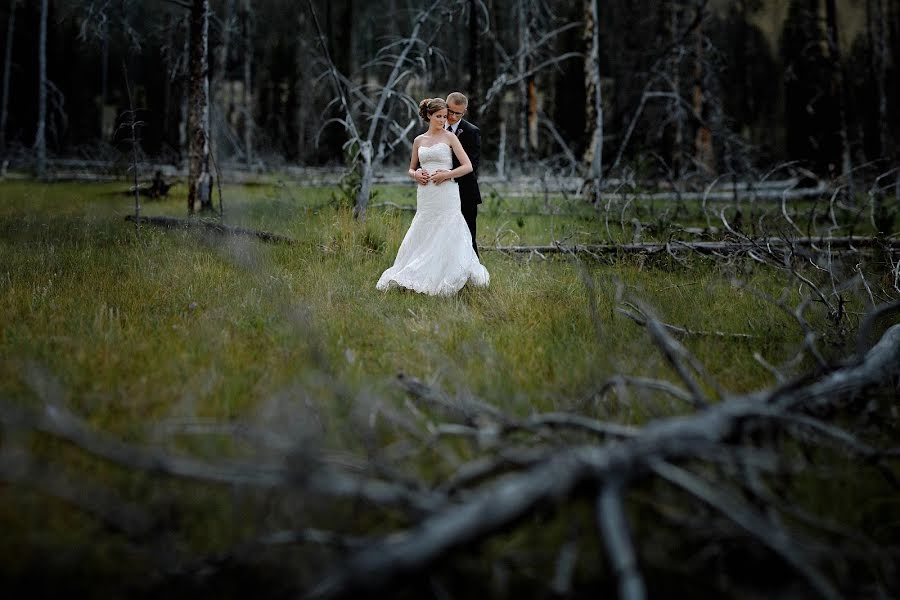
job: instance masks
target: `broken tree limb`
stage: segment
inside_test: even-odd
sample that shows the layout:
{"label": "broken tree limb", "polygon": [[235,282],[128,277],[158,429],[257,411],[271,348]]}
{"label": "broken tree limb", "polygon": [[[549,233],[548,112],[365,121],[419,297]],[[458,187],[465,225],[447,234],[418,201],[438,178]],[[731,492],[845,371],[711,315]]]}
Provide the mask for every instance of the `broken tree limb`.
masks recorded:
{"label": "broken tree limb", "polygon": [[415,212],[417,207],[410,205],[402,205],[389,201],[384,201],[386,202],[377,203],[370,205],[370,208],[389,208],[397,210]]}
{"label": "broken tree limb", "polygon": [[[676,333],[687,335],[691,335],[708,336],[726,338],[736,338],[747,339],[758,338],[761,336],[745,333],[694,330],[684,327],[674,325],[660,321],[660,324],[667,330]],[[647,322],[645,317],[623,308],[617,307],[615,311],[627,317],[639,325],[645,326]]]}
{"label": "broken tree limb", "polygon": [[327,469],[313,460],[304,469],[294,468],[284,464],[234,461],[212,464],[185,456],[176,455],[163,449],[143,447],[123,442],[105,433],[92,429],[83,420],[59,406],[48,404],[40,411],[22,411],[8,405],[0,405],[0,425],[8,429],[39,432],[64,440],[91,455],[128,468],[185,479],[210,483],[268,489],[302,488],[325,497],[365,499],[379,506],[387,505],[422,514],[429,513],[443,506],[443,496],[408,488],[385,481],[353,475],[332,469]]}
{"label": "broken tree limb", "polygon": [[836,600],[841,597],[820,571],[812,564],[813,560],[800,544],[793,543],[785,531],[763,515],[751,507],[749,503],[737,497],[726,494],[692,473],[661,461],[654,461],[652,468],[655,473],[716,510],[743,529],[752,537],[767,546],[798,571],[822,597]]}
{"label": "broken tree limb", "polygon": [[781,248],[800,247],[818,252],[826,252],[830,249],[819,246],[829,246],[831,251],[852,251],[873,249],[885,245],[893,251],[900,250],[900,239],[882,239],[867,237],[804,238],[788,239],[771,237],[748,241],[735,240],[725,241],[688,241],[650,242],[619,244],[576,244],[569,246],[560,244],[523,246],[479,246],[483,250],[513,253],[533,253],[548,254],[575,253],[598,254],[639,253],[657,253],[672,249],[686,249],[705,254],[749,252],[761,246],[768,246]]}
{"label": "broken tree limb", "polygon": [[218,222],[202,219],[184,219],[162,216],[136,218],[132,215],[127,215],[124,220],[131,222],[138,221],[142,224],[147,224],[170,228],[199,228],[219,234],[229,235],[252,236],[264,241],[274,243],[297,244],[296,240],[279,234],[263,231],[224,225]]}
{"label": "broken tree limb", "polygon": [[429,386],[417,379],[401,373],[397,375],[397,384],[409,394],[448,414],[461,418],[468,424],[476,423],[485,419],[501,422],[505,422],[509,420],[499,409],[473,398],[452,398],[444,393]]}
{"label": "broken tree limb", "polygon": [[529,469],[497,480],[472,493],[463,504],[449,505],[406,532],[395,533],[351,556],[349,560],[309,592],[308,598],[342,598],[356,591],[378,589],[399,576],[420,571],[453,549],[478,541],[510,526],[540,506],[557,505],[585,483],[604,485],[610,482],[643,479],[655,473],[712,506],[746,531],[748,535],[774,551],[800,574],[822,597],[835,598],[840,596],[812,563],[794,552],[795,546],[784,527],[749,507],[748,503],[722,495],[673,465],[680,462],[730,450],[729,442],[757,415],[761,404],[773,404],[787,410],[817,396],[836,404],[840,399],[884,382],[886,378],[900,376],[900,325],[893,325],[867,354],[860,365],[838,369],[822,380],[801,387],[757,392],[720,402],[696,414],[652,421],[635,437],[598,446],[591,445],[562,448]]}
{"label": "broken tree limb", "polygon": [[642,600],[647,596],[643,579],[638,569],[636,554],[629,530],[624,504],[622,499],[623,489],[619,482],[614,482],[604,486],[601,490],[597,502],[597,516],[602,536],[619,582],[619,597],[624,600]]}

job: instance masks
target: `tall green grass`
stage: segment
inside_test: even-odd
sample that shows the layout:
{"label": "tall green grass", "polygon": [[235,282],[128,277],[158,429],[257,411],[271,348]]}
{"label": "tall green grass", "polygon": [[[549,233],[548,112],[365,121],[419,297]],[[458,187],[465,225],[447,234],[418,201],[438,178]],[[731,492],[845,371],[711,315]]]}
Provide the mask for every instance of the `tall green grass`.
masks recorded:
{"label": "tall green grass", "polygon": [[[624,301],[637,299],[654,309],[662,320],[691,329],[754,334],[750,340],[688,335],[683,342],[731,395],[773,385],[776,379],[753,355],[777,365],[792,354],[804,335],[794,320],[754,292],[798,302],[798,286],[778,271],[741,260],[722,263],[690,256],[685,264],[668,257],[612,257],[601,261],[481,252],[492,279],[489,289],[466,289],[453,298],[432,298],[405,291],[378,292],[373,288],[381,272],[391,264],[413,214],[372,207],[364,224],[353,220],[349,210],[333,205],[331,189],[285,186],[225,187],[225,222],[289,235],[296,245],[268,245],[251,238],[225,238],[192,230],[163,230],[124,222],[133,201],[121,194],[121,186],[1,182],[0,187],[0,399],[22,406],[57,401],[99,428],[125,440],[176,445],[178,450],[213,459],[242,452],[237,440],[159,436],[155,425],[173,420],[251,421],[333,452],[364,453],[403,440],[402,428],[377,426],[389,412],[409,414],[394,377],[400,373],[418,378],[454,396],[473,395],[515,416],[561,408],[631,425],[686,409],[664,397],[635,390],[626,395],[594,393],[615,373],[678,380],[642,328],[615,311]],[[62,461],[81,477],[115,485],[126,498],[155,510],[172,510],[188,545],[208,551],[230,547],[249,530],[265,530],[268,522],[241,522],[246,506],[263,500],[150,482],[45,441],[32,445],[38,455]],[[95,573],[114,578],[130,576],[116,565],[117,552],[133,552],[89,519],[23,487],[0,498],[0,526],[13,532],[0,547],[12,559],[8,572],[27,573],[35,558],[100,535],[107,543],[91,550]],[[537,214],[546,205],[493,198],[485,203],[479,222],[481,243],[547,244],[559,238],[589,243],[607,235],[594,210],[569,203],[561,214]],[[267,507],[279,524],[330,514],[364,525],[366,518],[340,506],[312,506],[302,517]],[[184,215],[184,202],[177,198],[144,204],[144,214]],[[410,187],[384,187],[378,198],[408,205],[415,203]],[[814,308],[807,317],[823,326],[824,312]],[[848,295],[851,309],[861,310],[861,302]]]}
{"label": "tall green grass", "polygon": [[[374,386],[391,396],[390,378],[402,371],[455,393],[472,393],[520,414],[581,401],[595,385],[615,373],[672,377],[642,328],[616,313],[617,297],[638,298],[655,308],[663,320],[698,330],[751,333],[761,337],[746,342],[702,337],[685,340],[706,366],[736,394],[773,382],[751,355],[758,351],[775,363],[800,339],[797,325],[750,292],[733,286],[728,277],[739,274],[746,285],[778,297],[787,284],[781,276],[763,269],[730,273],[710,262],[694,261],[688,269],[668,259],[612,259],[605,263],[482,252],[493,281],[489,290],[466,289],[454,298],[430,298],[407,292],[378,293],[373,286],[381,271],[391,264],[412,213],[372,209],[365,224],[354,221],[348,211],[330,207],[326,189],[227,188],[226,219],[231,223],[277,231],[299,240],[295,246],[269,246],[249,239],[211,237],[189,230],[136,229],[121,218],[130,211],[129,199],[113,195],[116,186],[5,184],[0,188],[0,282],[2,381],[0,393],[23,400],[33,395],[22,375],[23,364],[35,363],[55,375],[73,406],[105,427],[127,429],[138,420],[157,418],[179,402],[190,400],[200,413],[220,418],[238,418],[312,368],[355,388]],[[532,215],[516,237],[523,243],[549,243],[552,226],[563,232],[596,230],[597,224],[581,218]],[[479,221],[484,244],[492,232],[508,226],[509,217],[487,208]],[[146,214],[180,214],[184,207],[174,200],[144,205]]]}

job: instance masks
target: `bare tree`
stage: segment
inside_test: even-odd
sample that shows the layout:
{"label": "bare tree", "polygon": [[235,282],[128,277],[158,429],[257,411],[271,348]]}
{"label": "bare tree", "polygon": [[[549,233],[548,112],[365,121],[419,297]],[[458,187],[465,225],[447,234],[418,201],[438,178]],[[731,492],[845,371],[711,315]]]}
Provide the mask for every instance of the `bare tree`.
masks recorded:
{"label": "bare tree", "polygon": [[38,119],[35,142],[36,158],[36,171],[39,178],[46,177],[46,128],[47,106],[47,90],[48,84],[46,74],[46,59],[48,6],[48,0],[41,0],[38,52]]}
{"label": "bare tree", "polygon": [[[671,169],[675,178],[681,177],[684,166],[683,154],[685,122],[685,115],[686,111],[679,101],[679,95],[681,87],[681,62],[685,53],[680,51],[670,52],[666,65],[674,96],[667,101],[667,111],[674,127],[674,137],[671,155]],[[677,37],[680,33],[682,14],[682,6],[675,1],[660,5],[667,8],[661,18],[669,35],[671,44],[677,45]]]}
{"label": "bare tree", "polygon": [[470,76],[468,88],[471,94],[468,107],[469,115],[477,122],[480,111],[482,83],[482,73],[481,40],[482,30],[480,16],[485,5],[479,0],[468,0],[468,25],[469,49],[467,70]]}
{"label": "bare tree", "polygon": [[253,163],[254,126],[252,85],[253,47],[252,37],[255,29],[255,23],[253,5],[251,0],[242,0],[241,19],[242,48],[243,62],[242,66],[243,82],[243,104],[242,108],[243,116],[243,129],[245,160],[247,166],[251,167]]}
{"label": "bare tree", "polygon": [[[527,161],[538,147],[538,133],[540,129],[542,114],[538,104],[538,75],[557,66],[564,61],[584,57],[583,53],[578,51],[556,52],[555,44],[563,33],[583,26],[581,21],[572,22],[568,20],[560,25],[552,9],[553,5],[546,2],[526,2],[518,0],[512,6],[516,25],[510,35],[501,28],[504,18],[484,29],[484,37],[492,42],[497,67],[478,107],[482,114],[486,114],[490,107],[497,101],[509,102],[504,92],[512,88],[515,92],[510,109],[501,111],[498,127],[500,131],[500,155],[498,159],[498,171],[505,174],[506,166],[506,140],[515,135],[518,140],[511,145],[520,151],[519,161]],[[507,123],[507,114],[520,116]],[[553,125],[550,121],[544,124],[547,129],[552,129]]]}
{"label": "bare tree", "polygon": [[[445,3],[437,0],[420,10],[415,19],[412,30],[406,38],[381,49],[373,60],[373,64],[391,67],[385,83],[379,87],[375,101],[368,98],[364,90],[348,81],[338,70],[331,59],[317,15],[311,1],[307,3],[318,34],[330,77],[336,89],[343,116],[337,119],[344,127],[349,137],[346,147],[353,148],[351,159],[359,168],[361,181],[353,209],[354,218],[364,221],[366,208],[370,195],[374,171],[382,162],[388,151],[404,140],[416,122],[416,103],[398,87],[415,73],[414,69],[424,63],[424,59],[420,54],[430,53],[434,49],[422,36],[430,19]],[[411,118],[405,126],[390,118],[388,101],[399,99],[404,103]],[[351,96],[364,106],[362,111],[354,110],[350,101]],[[440,27],[440,21],[431,31],[435,35]],[[390,134],[394,141],[387,141]]]}
{"label": "bare tree", "polygon": [[682,21],[677,5],[673,4],[669,17],[669,25],[671,36],[671,42],[656,54],[646,74],[647,78],[641,93],[638,104],[629,120],[624,134],[620,136],[620,141],[614,158],[604,171],[607,175],[619,166],[648,104],[657,100],[664,100],[675,126],[675,142],[673,152],[676,167],[680,167],[685,114],[700,126],[708,126],[707,122],[694,109],[694,103],[682,94],[680,77],[681,59],[690,54],[687,45],[690,38],[700,27],[706,14],[707,0],[699,0],[694,7],[694,16],[689,24],[680,29]]}
{"label": "bare tree", "polygon": [[841,143],[841,156],[842,174],[846,182],[847,191],[852,200],[855,195],[855,190],[852,159],[850,146],[846,96],[847,98],[843,64],[840,48],[840,44],[837,9],[835,0],[825,0],[829,55],[831,66],[832,78],[831,93],[837,100],[839,112],[839,131]]}
{"label": "bare tree", "polygon": [[[534,84],[533,73],[519,79],[518,86],[519,116],[520,121],[519,134],[519,142],[520,158],[523,163],[528,163],[532,139],[532,129],[536,130],[537,122],[536,111],[531,110],[532,100],[534,93]],[[531,48],[531,23],[534,3],[529,0],[518,0],[516,7],[518,22],[517,28],[519,41],[518,64],[518,72],[523,73],[530,73],[532,55]]]}
{"label": "bare tree", "polygon": [[699,24],[695,31],[693,109],[694,113],[701,118],[696,130],[694,145],[695,155],[695,162],[709,173],[715,173],[715,158],[711,128],[708,123],[709,117],[710,91],[708,83],[709,78],[708,65],[705,56],[707,39],[704,33],[703,25],[706,19],[706,1],[698,4]]}
{"label": "bare tree", "polygon": [[890,129],[887,110],[887,25],[886,21],[887,17],[883,0],[867,0],[867,26],[873,75],[876,88],[878,117],[879,147],[882,156],[886,156],[890,150]]}
{"label": "bare tree", "polygon": [[100,140],[112,134],[111,126],[105,118],[109,95],[109,59],[110,43],[114,33],[125,38],[131,50],[137,52],[141,50],[141,34],[130,24],[129,15],[132,5],[131,0],[125,0],[115,3],[110,0],[93,0],[83,6],[79,36],[79,40],[94,40],[100,45],[100,107],[97,133]]}
{"label": "bare tree", "polygon": [[141,225],[141,210],[139,182],[139,166],[140,138],[139,129],[145,124],[138,119],[138,111],[134,104],[134,100],[128,76],[127,68],[123,68],[124,73],[126,89],[129,104],[129,108],[125,115],[125,121],[120,126],[127,129],[128,140],[131,146],[132,153],[131,162],[131,166],[133,182],[134,204],[134,214],[135,230],[139,232]]}
{"label": "bare tree", "polygon": [[220,20],[221,37],[214,53],[214,61],[210,86],[211,92],[212,120],[215,124],[216,135],[211,139],[211,155],[221,157],[222,153],[218,146],[218,141],[231,135],[228,119],[229,110],[226,102],[230,97],[230,93],[226,93],[224,86],[227,76],[228,62],[231,50],[231,41],[234,24],[235,0],[225,0],[223,8],[223,14]]}
{"label": "bare tree", "polygon": [[600,13],[599,0],[587,0],[586,15],[586,30],[590,36],[589,51],[585,66],[586,89],[588,90],[588,100],[591,104],[586,112],[590,117],[589,122],[592,132],[591,141],[588,152],[590,157],[590,178],[592,182],[592,199],[595,206],[600,206],[602,179],[603,131],[603,116],[602,93],[600,65]]}
{"label": "bare tree", "polygon": [[10,0],[10,12],[8,22],[6,44],[4,58],[3,85],[2,100],[0,100],[0,155],[5,154],[6,148],[6,127],[8,115],[8,106],[12,52],[13,48],[13,41],[15,29],[15,16],[17,5],[19,0]]}
{"label": "bare tree", "polygon": [[188,213],[192,214],[205,210],[212,210],[212,183],[210,171],[210,117],[208,43],[209,25],[209,0],[193,0],[190,15],[190,76],[188,108],[188,138],[189,142],[188,155],[189,168],[188,179]]}

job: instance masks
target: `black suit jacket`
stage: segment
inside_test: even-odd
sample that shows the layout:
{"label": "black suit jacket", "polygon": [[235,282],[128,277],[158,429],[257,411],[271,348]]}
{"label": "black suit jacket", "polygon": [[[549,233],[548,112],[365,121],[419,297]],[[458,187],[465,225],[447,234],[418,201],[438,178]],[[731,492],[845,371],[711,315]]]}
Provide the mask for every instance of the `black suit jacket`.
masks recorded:
{"label": "black suit jacket", "polygon": [[[479,128],[463,118],[459,123],[456,133],[461,143],[473,166],[473,172],[456,179],[459,186],[461,201],[461,205],[476,205],[482,203],[477,177],[480,160],[481,141]],[[457,168],[460,164],[454,152],[453,157],[453,168]]]}

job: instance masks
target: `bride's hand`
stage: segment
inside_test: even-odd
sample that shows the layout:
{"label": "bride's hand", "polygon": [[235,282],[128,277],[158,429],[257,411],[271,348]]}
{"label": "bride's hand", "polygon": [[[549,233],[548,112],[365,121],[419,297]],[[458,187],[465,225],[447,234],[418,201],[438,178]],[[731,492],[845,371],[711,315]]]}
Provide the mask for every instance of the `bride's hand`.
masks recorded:
{"label": "bride's hand", "polygon": [[446,170],[437,170],[432,176],[432,181],[437,185],[438,185],[452,178],[449,175],[450,172]]}
{"label": "bride's hand", "polygon": [[416,182],[420,185],[427,185],[431,177],[427,170],[419,168],[415,173],[415,178]]}

